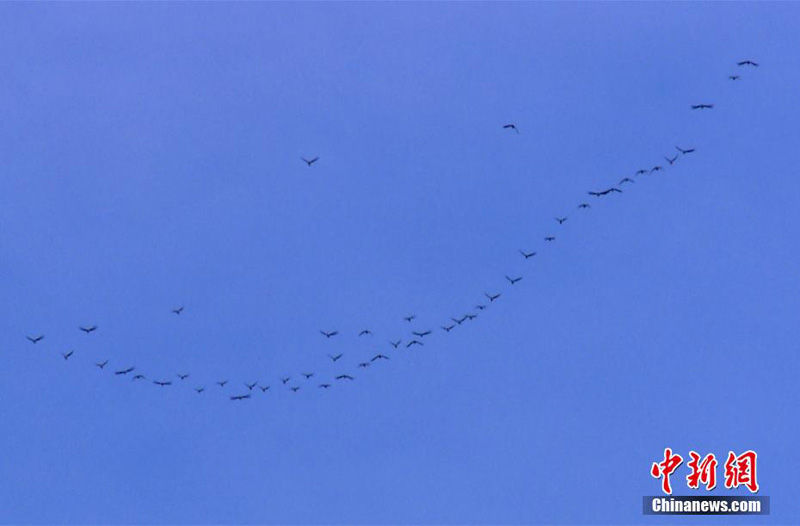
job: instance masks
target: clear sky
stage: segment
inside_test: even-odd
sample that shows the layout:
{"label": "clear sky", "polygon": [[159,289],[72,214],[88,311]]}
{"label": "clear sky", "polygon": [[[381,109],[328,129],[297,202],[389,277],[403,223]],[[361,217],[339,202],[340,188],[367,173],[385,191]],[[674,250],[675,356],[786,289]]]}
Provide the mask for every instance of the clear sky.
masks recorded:
{"label": "clear sky", "polygon": [[[4,3],[0,14],[0,523],[215,523],[392,524],[423,523],[786,524],[800,522],[797,377],[800,372],[800,179],[797,167],[800,138],[800,5],[793,3],[506,3],[151,3]],[[668,446],[681,454],[757,450],[760,493],[773,499],[770,517],[672,518],[641,516],[641,497],[660,493],[648,470]],[[637,179],[621,193],[595,198],[586,193],[616,185],[624,176]],[[244,381],[272,387],[237,403],[227,397],[249,392]],[[466,313],[480,313],[447,334],[439,327]],[[685,488],[685,464],[673,478],[677,494],[698,494]],[[429,330],[422,346],[405,347],[413,331]],[[676,146],[697,149],[667,166]],[[668,168],[650,176],[633,173],[658,164]],[[485,292],[503,294],[484,311]],[[357,367],[379,352],[391,358]],[[758,61],[759,68],[736,67],[744,58]],[[100,328],[87,336],[77,328],[95,324]],[[697,103],[715,104],[712,110],[691,111]],[[518,250],[539,252],[525,261]],[[319,331],[340,331],[328,340]]]}

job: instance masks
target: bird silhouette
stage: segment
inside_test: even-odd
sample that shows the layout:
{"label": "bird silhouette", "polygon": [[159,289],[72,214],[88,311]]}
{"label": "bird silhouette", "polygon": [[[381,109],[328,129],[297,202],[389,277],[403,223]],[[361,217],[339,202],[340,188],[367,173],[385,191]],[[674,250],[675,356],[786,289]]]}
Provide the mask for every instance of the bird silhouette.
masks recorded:
{"label": "bird silhouette", "polygon": [[544,238],[545,241],[550,242],[555,241],[556,237],[554,236],[548,236]]}
{"label": "bird silhouette", "polygon": [[556,217],[555,220],[560,224],[562,224],[569,218],[565,217]]}
{"label": "bird silhouette", "polygon": [[759,66],[759,64],[753,61],[749,60],[744,60],[737,63],[738,66],[743,66],[747,65],[757,67]]}
{"label": "bird silhouette", "polygon": [[638,176],[639,175],[643,175],[648,173],[648,171],[644,169],[640,169],[636,171],[634,175]]}
{"label": "bird silhouette", "polygon": [[733,81],[739,80],[741,77],[738,75],[731,75],[727,78]]}
{"label": "bird silhouette", "polygon": [[691,109],[694,110],[701,109],[699,110],[706,109],[713,109],[714,105],[712,104],[698,104],[694,105],[691,105]]}
{"label": "bird silhouette", "polygon": [[257,382],[255,382],[251,384],[249,384],[245,382],[243,382],[244,384],[248,389],[248,390],[252,391],[252,390],[255,386],[256,388]]}
{"label": "bird silhouette", "polygon": [[145,376],[141,374],[137,374],[132,378],[132,382],[133,381],[143,380],[147,378]]}
{"label": "bird silhouette", "polygon": [[587,203],[582,203],[577,207],[580,209],[585,209],[592,208],[590,207],[592,206]]}
{"label": "bird silhouette", "polygon": [[108,363],[109,361],[108,359],[103,362],[99,363],[95,363],[95,366],[99,368],[99,369],[103,369]]}
{"label": "bird silhouette", "polygon": [[468,318],[465,316],[464,315],[461,319],[451,318],[451,320],[458,324],[459,325],[460,325]]}
{"label": "bird silhouette", "polygon": [[465,317],[470,321],[475,319],[476,317],[477,319],[477,315],[469,314],[465,314]]}
{"label": "bird silhouette", "polygon": [[519,133],[519,131],[515,124],[507,124],[503,126],[503,129],[512,129],[517,133]]}
{"label": "bird silhouette", "polygon": [[338,334],[338,331],[335,330],[331,332],[322,331],[321,329],[320,333],[324,335],[326,338],[330,338]]}
{"label": "bird silhouette", "polygon": [[650,171],[650,173],[661,171],[663,170],[663,167],[659,165],[655,165]]}
{"label": "bird silhouette", "polygon": [[280,378],[282,384],[286,385],[291,378],[290,376],[288,377],[284,377]]}
{"label": "bird silhouette", "polygon": [[334,356],[329,354],[328,357],[334,362],[338,361],[341,357],[342,359],[343,354],[339,354]]}
{"label": "bird silhouette", "polygon": [[403,318],[405,321],[410,322],[417,317],[415,316],[417,315],[411,315]]}
{"label": "bird silhouette", "polygon": [[619,184],[621,185],[627,183],[632,183],[636,182],[634,180],[627,177],[626,177],[622,179]]}
{"label": "bird silhouette", "polygon": [[351,376],[346,374],[342,374],[335,377],[336,380],[349,380],[351,381],[355,379]]}
{"label": "bird silhouette", "polygon": [[195,391],[199,394],[203,393],[205,389],[206,388],[195,388]]}
{"label": "bird silhouette", "polygon": [[695,148],[685,149],[686,150],[679,148],[681,147],[676,146],[675,148],[682,154],[684,155],[695,152]]}
{"label": "bird silhouette", "polygon": [[168,386],[172,385],[172,382],[170,381],[162,381],[154,380],[153,383],[159,386]]}
{"label": "bird silhouette", "polygon": [[475,306],[475,308],[479,310],[483,310],[487,308],[485,305],[480,304]]}
{"label": "bird silhouette", "polygon": [[366,362],[362,362],[358,364],[359,369],[360,368],[366,368],[370,366],[370,363]]}
{"label": "bird silhouette", "polygon": [[74,353],[74,350],[70,350],[69,352],[65,353],[61,353],[61,354],[64,359],[64,360],[68,360]]}
{"label": "bird silhouette", "polygon": [[326,383],[322,383],[324,384],[319,384],[318,388],[320,388],[327,389],[331,387],[331,385]]}
{"label": "bird silhouette", "polygon": [[406,348],[408,348],[412,346],[413,345],[418,345],[422,346],[425,345],[421,342],[417,340],[413,340],[406,344]]}
{"label": "bird silhouette", "polygon": [[189,374],[177,374],[177,377],[182,381],[188,378],[189,376]]}
{"label": "bird silhouette", "polygon": [[314,373],[302,373],[303,376],[307,379],[309,379],[314,376]]}
{"label": "bird silhouette", "polygon": [[377,354],[370,360],[373,361],[373,362],[380,359],[389,360],[389,357],[385,355],[381,354]]}
{"label": "bird silhouette", "polygon": [[588,192],[590,196],[591,195],[598,197],[607,195],[614,192],[618,193],[622,193],[623,192],[619,189],[615,187],[612,187],[602,191],[592,191]]}
{"label": "bird silhouette", "polygon": [[259,386],[259,387],[263,393],[264,393],[269,390],[271,386],[267,385],[268,386]]}
{"label": "bird silhouette", "polygon": [[215,383],[221,387],[224,387],[228,382],[228,380],[224,380],[220,381],[218,381]]}
{"label": "bird silhouette", "polygon": [[[493,302],[498,299],[501,295],[501,293],[498,293],[493,295],[486,293],[483,294],[491,301],[489,302]],[[469,318],[469,316],[465,316],[468,318]]]}
{"label": "bird silhouette", "polygon": [[121,370],[115,371],[114,375],[125,375],[135,370],[135,367],[129,367],[129,368]]}
{"label": "bird silhouette", "polygon": [[536,252],[526,252],[520,249],[519,252],[526,260],[536,255],[538,253]]}
{"label": "bird silhouette", "polygon": [[421,338],[426,336],[432,333],[432,331],[428,330],[426,330],[421,332],[415,331],[411,333]]}
{"label": "bird silhouette", "polygon": [[361,336],[368,335],[372,335],[371,331],[367,329],[363,329],[359,334],[359,338]]}
{"label": "bird silhouette", "polygon": [[441,326],[441,327],[445,332],[449,333],[455,326],[456,325],[451,325],[449,326]]}
{"label": "bird silhouette", "polygon": [[524,278],[521,276],[516,278],[512,278],[506,275],[505,277],[512,286]]}
{"label": "bird silhouette", "polygon": [[44,339],[44,335],[40,335],[35,337],[27,336],[26,337],[27,339],[34,344],[35,344]]}
{"label": "bird silhouette", "polygon": [[670,164],[668,165],[673,165],[676,160],[677,160],[679,156],[677,155],[672,158],[666,157],[665,155],[664,159]]}
{"label": "bird silhouette", "polygon": [[79,327],[80,330],[87,334],[89,334],[93,332],[98,329],[98,325],[93,325],[89,327],[82,327],[84,326]]}
{"label": "bird silhouette", "polygon": [[316,162],[319,160],[319,157],[315,157],[311,159],[310,160],[303,157],[300,158],[310,167]]}
{"label": "bird silhouette", "polygon": [[230,400],[235,401],[243,400],[251,398],[251,396],[248,392],[248,394],[230,396]]}
{"label": "bird silhouette", "polygon": [[184,306],[180,306],[180,307],[173,309],[172,310],[173,313],[177,315],[179,315],[183,312],[184,308]]}
{"label": "bird silhouette", "polygon": [[300,388],[300,387],[295,386],[290,388],[293,392],[297,392]]}
{"label": "bird silhouette", "polygon": [[396,350],[402,342],[402,340],[399,340],[395,342],[389,342]]}

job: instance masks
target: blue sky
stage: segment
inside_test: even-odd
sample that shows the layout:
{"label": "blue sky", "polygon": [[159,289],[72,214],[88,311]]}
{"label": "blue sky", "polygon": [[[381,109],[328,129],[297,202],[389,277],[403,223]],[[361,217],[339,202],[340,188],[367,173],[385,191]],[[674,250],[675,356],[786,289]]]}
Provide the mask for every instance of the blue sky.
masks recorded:
{"label": "blue sky", "polygon": [[[0,5],[0,360],[0,523],[247,523],[356,524],[721,523],[714,519],[642,517],[640,497],[660,491],[648,470],[668,445],[688,459],[688,452],[758,451],[760,493],[773,499],[770,517],[726,517],[724,523],[797,523],[800,516],[796,417],[800,297],[797,153],[800,79],[797,4],[458,3],[58,3],[29,5]],[[658,174],[639,177],[618,196],[588,196],[676,153],[675,146],[698,149]],[[486,302],[484,292],[503,293],[497,302],[447,335],[438,327]],[[424,347],[392,349],[387,342],[427,328]],[[272,387],[236,404],[226,397],[247,392],[244,381]],[[324,391],[314,386],[346,371],[357,379]],[[131,365],[148,378],[143,383],[110,373]],[[392,358],[360,371],[355,365],[380,351]],[[685,465],[673,484],[685,494]],[[293,393],[278,380],[286,374],[300,391]],[[759,61],[760,68],[737,68],[743,58]],[[711,111],[690,111],[696,103],[714,103]],[[35,347],[24,336],[45,334]],[[525,276],[512,287],[503,276]],[[309,168],[300,157],[321,157]],[[91,336],[77,328],[97,323]],[[524,261],[518,249],[539,253]],[[161,390],[151,380],[173,380]],[[513,121],[521,133],[501,129]]]}

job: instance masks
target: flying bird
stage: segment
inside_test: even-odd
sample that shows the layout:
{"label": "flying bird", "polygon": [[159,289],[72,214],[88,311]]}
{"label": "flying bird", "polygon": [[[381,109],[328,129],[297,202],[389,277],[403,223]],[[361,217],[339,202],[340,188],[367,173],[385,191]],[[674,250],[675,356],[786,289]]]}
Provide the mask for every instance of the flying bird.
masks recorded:
{"label": "flying bird", "polygon": [[449,333],[455,326],[456,325],[451,325],[449,326],[441,326],[441,327],[445,332]]}
{"label": "flying bird", "polygon": [[421,338],[430,334],[433,331],[427,330],[426,331],[420,332],[415,331],[411,333]]}
{"label": "flying bird", "polygon": [[739,80],[741,77],[738,75],[731,75],[727,77],[733,81]]}
{"label": "flying bird", "polygon": [[643,175],[648,173],[648,171],[644,169],[640,169],[636,171],[634,175]]}
{"label": "flying bird", "polygon": [[295,386],[290,388],[293,392],[297,392],[300,388],[300,387]]}
{"label": "flying bird", "polygon": [[509,282],[512,286],[513,285],[520,281],[520,280],[524,278],[521,276],[517,278],[512,278],[506,275],[505,277]]}
{"label": "flying bird", "polygon": [[314,373],[302,373],[303,376],[307,379],[309,379],[314,376]]}
{"label": "flying bird", "polygon": [[330,384],[324,383],[325,384],[321,384],[317,387],[326,389],[330,388]]}
{"label": "flying bird", "polygon": [[219,381],[215,383],[221,387],[224,387],[228,382],[228,380],[221,380],[223,381]]}
{"label": "flying bird", "polygon": [[88,334],[97,330],[98,326],[97,325],[93,325],[89,327],[82,327],[84,326],[79,327],[80,330],[87,334]]}
{"label": "flying bird", "polygon": [[450,319],[455,322],[459,325],[460,325],[468,318],[465,316],[460,319],[452,318]]}
{"label": "flying bird", "polygon": [[479,305],[481,304],[475,306],[475,308],[479,310],[483,310],[487,308],[485,305]]}
{"label": "flying bird", "polygon": [[351,376],[346,374],[341,374],[343,375],[336,376],[335,379],[338,380],[344,380],[344,379],[353,381],[355,379]]}
{"label": "flying bird", "polygon": [[665,155],[664,159],[670,164],[668,165],[673,165],[676,160],[677,160],[679,156],[677,155],[672,158],[666,157]]}
{"label": "flying bird", "polygon": [[335,330],[331,332],[326,332],[321,330],[320,333],[324,335],[327,339],[328,338],[332,337],[338,334],[338,331]]}
{"label": "flying bird", "polygon": [[397,342],[389,342],[396,350],[402,342],[402,340],[398,340]]}
{"label": "flying bird", "polygon": [[371,331],[367,329],[364,329],[366,330],[362,330],[359,334],[359,338],[361,336],[368,335],[372,335]]}
{"label": "flying bird", "polygon": [[124,375],[129,373],[135,370],[135,367],[132,367],[122,370],[115,371],[115,375]]}
{"label": "flying bird", "polygon": [[555,241],[556,237],[554,236],[548,236],[544,238],[545,241],[550,242]]}
{"label": "flying bird", "polygon": [[519,133],[519,131],[515,124],[507,124],[503,126],[503,129],[512,129],[517,133]]}
{"label": "flying bird", "polygon": [[255,386],[256,388],[257,382],[255,382],[251,384],[249,384],[245,382],[243,382],[244,384],[248,389],[248,390],[252,391],[252,390]]}
{"label": "flying bird", "polygon": [[44,335],[38,335],[40,336],[32,337],[30,336],[26,336],[27,339],[34,344],[35,344],[44,339]]}
{"label": "flying bird", "polygon": [[663,169],[663,167],[659,165],[655,165],[650,171],[650,173],[656,172],[658,171],[662,171]]}
{"label": "flying bird", "polygon": [[737,63],[738,66],[743,66],[748,65],[756,67],[760,66],[759,65],[759,64],[753,61],[749,60],[745,60]]}
{"label": "flying bird", "polygon": [[590,196],[591,195],[598,197],[607,195],[613,192],[621,193],[623,192],[619,189],[615,187],[612,187],[602,191],[591,192],[593,191],[588,192]]}
{"label": "flying bird", "polygon": [[621,185],[627,183],[634,183],[635,181],[627,177],[626,177],[622,179],[619,184]]}
{"label": "flying bird", "polygon": [[271,386],[267,385],[268,386],[259,386],[260,390],[265,393],[266,391],[270,389]]}
{"label": "flying bird", "polygon": [[309,160],[303,157],[301,157],[302,160],[310,167],[311,167],[313,163],[317,162],[319,159],[319,157],[314,157],[314,158]]}
{"label": "flying bird", "polygon": [[154,380],[153,383],[159,386],[168,386],[172,385],[172,382],[170,381],[160,381]]}
{"label": "flying bird", "polygon": [[685,149],[686,150],[679,148],[681,147],[676,146],[675,148],[682,154],[684,155],[695,152],[695,148]]}
{"label": "flying bird", "polygon": [[592,208],[590,207],[592,206],[587,203],[582,203],[577,207],[580,209],[585,209]]}
{"label": "flying bird", "polygon": [[282,384],[286,385],[291,378],[291,376],[283,378],[285,377],[280,378]]}
{"label": "flying bird", "polygon": [[177,374],[177,377],[182,381],[189,377],[189,374]]}
{"label": "flying bird", "polygon": [[195,388],[195,391],[199,394],[203,393],[205,389],[206,388]]}
{"label": "flying bird", "polygon": [[342,359],[343,354],[339,354],[334,356],[329,354],[328,357],[334,362],[338,361],[341,357]]}
{"label": "flying bird", "polygon": [[701,109],[713,109],[714,105],[712,104],[699,104],[695,105],[691,105],[691,109],[694,110]]}
{"label": "flying bird", "polygon": [[[487,293],[484,293],[484,295],[491,301],[489,302],[493,302],[498,299],[501,295],[501,293],[498,293],[494,295],[491,295]],[[468,314],[466,317],[467,318],[469,318]]]}
{"label": "flying bird", "polygon": [[562,224],[569,218],[565,217],[556,217],[555,220],[560,224]]}
{"label": "flying bird", "polygon": [[421,342],[416,340],[411,340],[406,346],[407,349],[413,345],[418,345],[422,346],[425,345]]}
{"label": "flying bird", "polygon": [[248,394],[230,396],[230,400],[234,401],[243,400],[251,398],[251,396],[248,392]]}
{"label": "flying bird", "polygon": [[67,360],[74,354],[74,350],[70,350],[69,352],[65,353],[61,353],[61,354],[65,360]]}
{"label": "flying bird", "polygon": [[526,260],[536,255],[538,253],[534,252],[536,251],[527,253],[526,252],[520,249],[519,252]]}
{"label": "flying bird", "polygon": [[103,362],[99,363],[95,363],[95,366],[99,368],[99,369],[103,369],[108,363],[109,361],[108,359]]}
{"label": "flying bird", "polygon": [[[469,314],[465,314],[465,317],[470,320],[470,321],[475,319],[476,317],[477,319],[477,315]],[[499,297],[499,294],[498,295]]]}
{"label": "flying bird", "polygon": [[362,362],[358,364],[359,369],[360,368],[366,368],[370,366],[370,363],[366,362]]}
{"label": "flying bird", "polygon": [[173,313],[177,315],[179,315],[183,312],[184,308],[184,306],[180,306],[180,307],[173,309],[172,310]]}
{"label": "flying bird", "polygon": [[371,360],[371,361],[375,361],[379,359],[389,360],[389,357],[385,355],[381,354],[376,354]]}
{"label": "flying bird", "polygon": [[410,322],[417,317],[415,316],[417,315],[411,315],[403,318],[405,321]]}
{"label": "flying bird", "polygon": [[132,381],[143,380],[147,378],[145,376],[141,374],[136,374],[132,379]]}

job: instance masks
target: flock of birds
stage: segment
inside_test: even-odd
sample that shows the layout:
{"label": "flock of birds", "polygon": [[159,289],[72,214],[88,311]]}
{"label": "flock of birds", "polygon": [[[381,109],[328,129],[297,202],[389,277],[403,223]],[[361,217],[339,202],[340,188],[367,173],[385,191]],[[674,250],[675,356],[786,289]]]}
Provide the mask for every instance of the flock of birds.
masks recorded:
{"label": "flock of birds", "polygon": [[[356,379],[354,369],[359,370],[369,368],[378,362],[389,361],[392,356],[377,351],[370,358],[350,364],[349,368],[342,367],[339,373],[325,379],[318,378],[316,372],[304,372],[295,376],[279,377],[280,385],[295,393],[306,387],[328,390],[335,384],[351,382]],[[599,190],[587,191],[588,195],[597,199],[623,193],[621,187],[635,183],[638,177],[664,171],[667,166],[673,166],[679,159],[695,152],[695,147],[682,148],[675,145],[675,154],[663,156],[666,165],[657,164],[649,168],[641,168],[633,172],[633,177],[623,177],[616,185]],[[108,367],[116,377],[128,377],[133,382],[148,382],[160,388],[169,387],[176,383],[184,383],[191,378],[190,373],[178,372],[171,378],[149,378],[133,365],[123,364],[115,368],[109,367],[110,359],[94,362],[96,369],[103,371]],[[394,350],[424,347],[430,336],[434,334],[434,329],[427,326],[420,328],[414,314],[402,318],[411,328],[407,337],[388,341],[388,346]],[[485,310],[501,298],[502,292],[483,292],[484,302],[473,306],[469,312],[451,317],[437,328],[447,334],[463,324],[476,319],[481,311]],[[271,383],[245,382],[231,384],[231,389],[235,386],[241,390],[227,395],[231,401],[249,400],[256,392],[266,393],[274,387]],[[319,330],[321,336],[327,340],[340,336],[339,330]],[[25,336],[32,345],[39,345],[45,338],[44,334]],[[713,103],[690,104],[691,110],[705,110],[715,108]],[[99,329],[97,324],[77,327],[83,333],[90,335]],[[519,254],[527,261],[537,255],[536,251],[518,249]],[[524,277],[504,275],[511,288],[521,281]],[[230,382],[226,378],[215,381],[216,389],[225,390]],[[344,357],[343,353],[327,355],[331,362],[338,365]],[[738,67],[758,67],[759,63],[749,60],[737,62]],[[502,129],[521,133],[516,124],[511,123],[502,125]],[[580,202],[576,209],[584,213],[592,207],[590,203]],[[310,168],[321,159],[317,156],[309,159],[301,158]],[[74,350],[60,353],[64,361],[69,361],[75,354]],[[358,337],[371,337],[373,332],[367,328],[358,332]],[[192,387],[198,395],[206,391],[205,385],[196,385]],[[561,226],[568,220],[570,216],[559,216],[554,219]],[[170,311],[178,317],[184,313],[184,305]],[[543,238],[546,243],[553,243],[557,236],[550,235]],[[743,77],[738,74],[727,77],[731,81],[738,81]]]}

